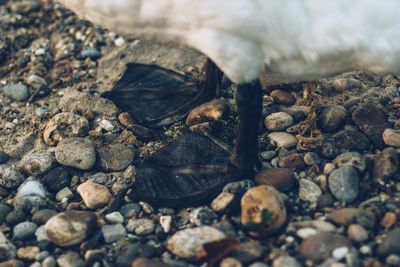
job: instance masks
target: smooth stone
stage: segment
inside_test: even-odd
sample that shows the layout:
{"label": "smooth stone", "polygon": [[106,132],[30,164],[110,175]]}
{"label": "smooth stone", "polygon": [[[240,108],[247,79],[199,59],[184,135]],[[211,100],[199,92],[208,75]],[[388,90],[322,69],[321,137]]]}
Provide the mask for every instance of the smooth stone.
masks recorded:
{"label": "smooth stone", "polygon": [[111,202],[113,196],[112,195],[107,187],[103,185],[97,184],[93,182],[89,181],[88,181],[81,184],[77,187],[77,192],[80,194],[85,205],[87,207],[90,209],[94,209],[105,206]]}
{"label": "smooth stone", "polygon": [[135,122],[131,115],[127,112],[122,112],[122,113],[118,115],[118,121],[121,122],[119,123],[125,127],[128,127],[134,124],[135,124]]}
{"label": "smooth stone", "polygon": [[281,256],[279,257],[273,261],[272,266],[273,267],[301,267],[301,265],[295,258],[288,256]]}
{"label": "smooth stone", "polygon": [[103,172],[99,172],[95,174],[89,177],[88,176],[88,181],[91,181],[95,183],[105,185],[109,180],[109,178],[107,174]]}
{"label": "smooth stone", "polygon": [[101,228],[102,234],[106,243],[112,243],[119,240],[123,238],[127,235],[127,231],[126,230],[122,224],[116,224],[112,225],[106,225]]}
{"label": "smooth stone", "polygon": [[312,181],[307,179],[300,179],[299,182],[299,198],[304,201],[312,203],[316,203],[321,195],[322,195],[322,191],[320,187]]}
{"label": "smooth stone", "polygon": [[356,220],[357,215],[361,212],[361,209],[355,208],[343,208],[332,211],[329,215],[329,218],[334,222],[339,225],[347,226],[355,222]]}
{"label": "smooth stone", "polygon": [[4,163],[8,162],[8,161],[10,158],[10,156],[5,152],[0,150],[0,164],[4,164]]}
{"label": "smooth stone", "polygon": [[74,195],[72,191],[69,187],[64,187],[64,188],[57,192],[56,196],[55,197],[56,201],[61,202],[66,201],[64,200],[69,200],[74,198]]}
{"label": "smooth stone", "polygon": [[5,219],[6,223],[10,225],[15,225],[22,222],[26,221],[29,215],[28,213],[20,209],[15,209],[8,213]]}
{"label": "smooth stone", "polygon": [[134,158],[134,152],[132,148],[129,148],[122,144],[111,144],[113,145],[102,146],[97,150],[98,154],[98,161],[100,166],[103,171],[110,172],[122,171],[126,169],[132,162]]}
{"label": "smooth stone", "polygon": [[57,263],[59,267],[85,267],[86,265],[85,261],[82,258],[78,252],[73,251],[69,251],[64,254],[60,255],[57,259]]}
{"label": "smooth stone", "polygon": [[24,180],[25,178],[15,165],[0,165],[0,186],[2,186],[7,189],[10,189],[18,187]]}
{"label": "smooth stone", "polygon": [[70,185],[71,180],[70,175],[67,169],[63,166],[58,166],[58,167],[51,169],[44,177],[44,183],[50,192],[57,192],[66,187]]}
{"label": "smooth stone", "polygon": [[154,260],[152,260],[142,257],[135,259],[132,263],[131,267],[171,267],[173,266],[166,263],[160,261]]}
{"label": "smooth stone", "polygon": [[42,225],[46,223],[49,219],[58,214],[56,211],[49,209],[44,209],[37,211],[32,217],[32,222],[33,222],[38,225]]}
{"label": "smooth stone", "polygon": [[270,139],[277,147],[282,148],[290,148],[296,146],[298,142],[297,138],[295,136],[285,132],[273,132],[269,134],[268,135],[268,136]]}
{"label": "smooth stone", "polygon": [[44,209],[48,207],[48,203],[46,199],[46,198],[43,197],[38,195],[26,195],[28,196],[19,197],[15,198],[14,203],[14,207],[15,209],[19,209],[32,214],[39,210]]}
{"label": "smooth stone", "polygon": [[261,171],[256,174],[255,178],[254,178],[257,185],[268,185],[272,186],[278,190],[281,191],[287,191],[291,189],[295,181],[295,178],[293,172],[288,168],[272,168],[270,169],[266,169]]}
{"label": "smooth stone", "polygon": [[54,257],[52,256],[48,256],[50,257],[45,258],[42,263],[42,267],[56,267],[56,261]]}
{"label": "smooth stone", "polygon": [[365,133],[374,145],[379,149],[382,149],[386,146],[383,140],[382,135],[385,129],[390,128],[390,124],[387,121],[386,115],[378,108],[374,105],[370,103],[367,103],[353,111],[352,116],[353,121],[361,131]]}
{"label": "smooth stone", "polygon": [[231,257],[227,257],[222,259],[219,265],[219,267],[243,267],[243,266],[240,261],[234,258]]}
{"label": "smooth stone", "polygon": [[121,247],[116,249],[115,262],[115,266],[128,267],[132,267],[134,260],[140,257],[142,257],[151,258],[155,256],[156,252],[157,252],[155,248],[144,243],[145,244],[139,242],[135,243],[129,243]]}
{"label": "smooth stone", "polygon": [[360,225],[356,224],[351,224],[348,228],[347,230],[347,234],[349,238],[353,241],[361,243],[365,242],[368,239],[369,235],[367,230]]}
{"label": "smooth stone", "polygon": [[399,158],[398,154],[396,150],[392,148],[388,148],[377,154],[374,161],[373,176],[374,180],[377,181],[386,181],[393,177],[396,174],[399,167]]}
{"label": "smooth stone", "polygon": [[29,246],[27,247],[23,247],[18,249],[17,252],[17,257],[22,260],[25,260],[30,261],[35,260],[36,255],[40,252],[40,251],[39,247],[35,246]]}
{"label": "smooth stone", "polygon": [[380,225],[386,229],[390,229],[397,221],[397,217],[396,213],[392,212],[386,212],[380,222]]}
{"label": "smooth stone", "polygon": [[168,215],[167,215],[160,216],[159,221],[159,222],[164,232],[165,233],[169,233],[171,231],[172,225],[172,216]]}
{"label": "smooth stone", "polygon": [[195,225],[197,226],[206,225],[210,225],[214,223],[218,218],[217,214],[214,211],[207,207],[199,207],[190,212],[190,222]]}
{"label": "smooth stone", "polygon": [[340,93],[342,93],[355,88],[361,88],[362,84],[359,80],[352,78],[340,78],[333,80],[331,83],[332,88],[337,92]]}
{"label": "smooth stone", "polygon": [[222,192],[211,202],[210,206],[212,210],[218,213],[225,213],[230,210],[234,206],[237,201],[237,197],[234,194],[226,192]]}
{"label": "smooth stone", "polygon": [[128,218],[134,217],[138,215],[142,209],[141,206],[135,203],[127,203],[121,207],[119,211],[124,217],[125,218],[130,219]]}
{"label": "smooth stone", "polygon": [[292,153],[290,154],[285,156],[279,159],[278,166],[282,168],[289,168],[293,170],[299,170],[304,168],[305,166],[305,164],[304,159],[302,155],[298,153]]}
{"label": "smooth stone", "polygon": [[341,167],[348,166],[353,167],[359,171],[361,173],[363,173],[366,169],[366,162],[364,156],[357,152],[345,152],[336,157],[333,161],[333,162],[337,167]]}
{"label": "smooth stone", "polygon": [[306,239],[316,234],[317,234],[317,230],[313,228],[309,227],[303,227],[305,228],[301,228],[296,231],[296,235],[301,238],[304,239]]}
{"label": "smooth stone", "polygon": [[345,166],[347,167],[342,167],[335,170],[330,174],[328,179],[329,183],[329,188],[331,192],[339,201],[347,203],[352,203],[357,199],[359,192],[359,179],[357,171],[353,167],[349,167]]}
{"label": "smooth stone", "polygon": [[23,262],[19,260],[13,259],[6,261],[0,263],[0,267],[23,267],[25,266]]}
{"label": "smooth stone", "polygon": [[396,130],[388,128],[383,132],[382,138],[383,136],[383,140],[386,145],[391,146],[396,148],[400,148],[400,130]]}
{"label": "smooth stone", "polygon": [[78,244],[82,242],[95,230],[97,223],[97,217],[95,213],[84,211],[77,211],[69,210],[61,213],[49,219],[45,225],[45,231],[48,238],[51,242],[59,246],[66,247],[72,246]]}
{"label": "smooth stone", "polygon": [[48,242],[48,238],[45,231],[45,225],[42,225],[38,227],[35,233],[36,239],[39,242],[44,241]]}
{"label": "smooth stone", "polygon": [[29,175],[39,176],[44,174],[48,172],[53,166],[55,162],[55,159],[50,150],[44,149],[35,149],[24,155],[24,157],[19,161],[18,166],[20,170]]}
{"label": "smooth stone", "polygon": [[272,186],[265,185],[261,185],[249,189],[243,196],[241,200],[241,223],[251,236],[259,237],[262,236],[267,236],[273,234],[281,228],[285,222],[287,217],[286,210],[281,194]]}
{"label": "smooth stone", "polygon": [[95,60],[99,59],[101,57],[101,53],[98,49],[94,48],[88,48],[81,51],[80,56],[82,59],[91,58],[89,59]]}
{"label": "smooth stone", "polygon": [[311,166],[315,165],[319,165],[321,163],[321,159],[319,155],[317,153],[313,152],[306,152],[303,159],[305,164]]}
{"label": "smooth stone", "polygon": [[45,79],[37,75],[31,74],[33,75],[28,76],[27,81],[26,79],[27,84],[28,84],[34,88],[35,89],[39,89],[45,86],[47,86],[47,83]]}
{"label": "smooth stone", "polygon": [[344,247],[351,248],[351,242],[344,236],[327,232],[321,232],[306,239],[300,244],[299,251],[301,255],[314,262],[319,263],[325,260],[331,256],[333,251],[337,248]]}
{"label": "smooth stone", "polygon": [[224,186],[223,191],[224,192],[226,192],[234,194],[238,196],[241,196],[251,188],[255,186],[254,181],[250,180],[241,180],[243,181],[233,182],[229,183]]}
{"label": "smooth stone", "polygon": [[233,257],[237,259],[244,264],[248,264],[257,260],[262,259],[266,254],[268,250],[266,246],[265,246],[259,242],[254,240],[249,241],[241,242],[238,248],[230,254]]}
{"label": "smooth stone", "polygon": [[329,175],[336,167],[333,163],[326,163],[324,166],[323,172],[325,175]]}
{"label": "smooth stone", "polygon": [[273,159],[275,156],[276,158],[276,152],[272,150],[268,151],[264,151],[263,153],[262,151],[260,155],[263,160],[267,161]]}
{"label": "smooth stone", "polygon": [[28,87],[24,84],[10,84],[4,87],[3,86],[3,91],[6,96],[16,101],[24,101],[28,99],[30,95]]}
{"label": "smooth stone", "polygon": [[26,241],[31,239],[35,237],[35,233],[38,227],[37,225],[31,222],[21,222],[14,227],[13,232],[13,238],[16,240],[21,240]]}
{"label": "smooth stone", "polygon": [[227,119],[230,113],[230,109],[228,104],[224,101],[220,99],[215,99],[199,106],[190,111],[187,117],[185,122],[187,126],[191,126],[200,124],[208,122],[223,120]]}
{"label": "smooth stone", "polygon": [[126,228],[129,232],[134,233],[138,235],[147,235],[153,233],[156,227],[154,221],[146,218],[142,218],[140,219],[130,219],[127,224],[126,227]]}
{"label": "smooth stone", "polygon": [[362,152],[368,149],[370,145],[370,141],[369,140],[364,134],[357,130],[353,128],[349,128],[338,132],[333,135],[326,141],[330,141],[340,153],[342,152],[353,151]]}
{"label": "smooth stone", "polygon": [[116,211],[116,212],[109,213],[105,215],[106,220],[111,223],[118,224],[116,223],[121,223],[121,225],[124,221],[124,218],[122,214],[121,213]]}
{"label": "smooth stone", "polygon": [[10,259],[12,259],[16,257],[16,248],[14,244],[9,240],[7,238],[4,234],[3,231],[0,231],[0,261],[6,261]]}
{"label": "smooth stone", "polygon": [[181,258],[192,260],[199,260],[202,256],[203,245],[212,242],[221,240],[227,237],[225,234],[215,228],[208,226],[202,226],[194,228],[189,228],[176,232],[167,242],[167,248],[175,255]]}
{"label": "smooth stone", "polygon": [[330,133],[332,133],[336,131],[344,125],[346,117],[347,112],[345,108],[343,106],[335,105],[322,105],[316,110],[317,116],[317,123],[320,128],[325,132]]}
{"label": "smooth stone", "polygon": [[96,154],[93,142],[87,139],[79,138],[68,138],[62,140],[57,146],[55,151],[55,155],[58,162],[63,165],[72,167],[83,170],[90,170],[94,165],[96,161]]}
{"label": "smooth stone", "polygon": [[291,94],[285,91],[281,90],[275,90],[271,92],[270,96],[274,99],[275,103],[282,105],[289,106],[290,106],[296,103],[296,98]]}
{"label": "smooth stone", "polygon": [[349,252],[349,248],[345,246],[344,247],[340,247],[333,250],[332,254],[333,258],[339,261],[345,258]]}
{"label": "smooth stone", "polygon": [[283,130],[293,125],[294,121],[292,116],[284,112],[277,112],[271,114],[265,118],[264,123],[267,129],[271,131],[278,131]]}
{"label": "smooth stone", "polygon": [[4,223],[6,220],[6,218],[9,213],[13,211],[13,209],[9,206],[5,204],[0,203],[0,225]]}
{"label": "smooth stone", "polygon": [[377,251],[378,256],[382,258],[386,257],[392,254],[400,255],[400,241],[399,243],[400,237],[400,228],[397,228],[387,233],[386,237],[383,241],[378,247],[376,253]]}

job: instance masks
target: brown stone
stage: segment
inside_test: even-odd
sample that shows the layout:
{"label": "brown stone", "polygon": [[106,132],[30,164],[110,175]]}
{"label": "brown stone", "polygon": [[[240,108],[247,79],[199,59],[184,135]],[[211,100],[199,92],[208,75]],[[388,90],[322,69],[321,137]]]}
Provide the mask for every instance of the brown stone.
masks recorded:
{"label": "brown stone", "polygon": [[98,149],[98,161],[100,166],[104,171],[109,172],[122,171],[127,168],[134,158],[134,150],[122,144],[112,144],[110,145],[103,146]]}
{"label": "brown stone", "polygon": [[386,212],[382,219],[381,220],[380,225],[386,229],[390,229],[393,225],[394,226],[397,221],[397,217],[395,213],[393,212]]}
{"label": "brown stone", "polygon": [[397,172],[398,168],[398,155],[395,149],[391,148],[388,148],[379,153],[375,158],[374,162],[373,177],[375,181],[385,181],[389,179]]}
{"label": "brown stone", "polygon": [[292,169],[293,170],[297,170],[301,169],[305,167],[304,157],[301,154],[297,153],[292,153],[280,159],[278,163],[279,167]]}
{"label": "brown stone", "polygon": [[0,262],[0,267],[23,267],[25,266],[23,262],[18,260],[13,259],[11,260],[5,261],[1,263]]}
{"label": "brown stone", "polygon": [[131,267],[171,267],[171,265],[169,265],[163,262],[152,260],[145,258],[138,258],[134,260]]}
{"label": "brown stone", "polygon": [[270,169],[266,169],[261,171],[256,174],[255,178],[255,182],[259,185],[270,185],[280,191],[286,191],[290,190],[294,183],[295,178],[293,172],[288,168],[272,168]]}
{"label": "brown stone", "polygon": [[291,94],[285,91],[279,90],[275,90],[271,92],[270,96],[274,99],[275,103],[287,106],[291,106],[292,105],[296,102],[296,98]]}
{"label": "brown stone", "polygon": [[215,99],[198,107],[192,110],[188,115],[186,119],[186,125],[191,126],[202,123],[207,122],[222,120],[226,118],[229,114],[229,108],[228,104],[224,101],[219,99]]}
{"label": "brown stone", "polygon": [[124,127],[128,127],[134,124],[134,120],[133,119],[130,115],[130,114],[126,112],[122,112],[124,113],[119,114],[118,119],[121,125],[126,126]]}
{"label": "brown stone", "polygon": [[339,225],[347,226],[355,222],[357,216],[360,212],[361,210],[357,208],[344,208],[336,210],[335,210],[329,214],[330,219],[334,222]]}
{"label": "brown stone", "polygon": [[39,247],[33,246],[29,246],[27,247],[23,247],[18,249],[17,252],[17,257],[22,260],[35,260],[36,255],[40,252],[40,251]]}
{"label": "brown stone", "polygon": [[112,195],[108,189],[108,188],[103,185],[98,184],[91,181],[88,181],[78,186],[77,190],[78,192],[81,196],[83,201],[87,208],[94,209],[105,206],[105,205],[109,204],[112,198]]}

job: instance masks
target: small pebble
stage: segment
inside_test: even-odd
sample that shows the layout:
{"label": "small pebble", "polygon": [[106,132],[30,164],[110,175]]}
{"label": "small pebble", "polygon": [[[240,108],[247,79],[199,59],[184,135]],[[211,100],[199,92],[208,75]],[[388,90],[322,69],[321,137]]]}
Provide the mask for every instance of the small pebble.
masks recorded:
{"label": "small pebble", "polygon": [[329,188],[331,192],[338,200],[346,203],[350,203],[354,202],[357,198],[359,193],[359,178],[356,170],[352,167],[341,167],[331,172],[329,176]]}
{"label": "small pebble", "polygon": [[368,238],[369,235],[367,230],[364,229],[361,225],[355,224],[351,224],[348,228],[347,233],[348,237],[352,240],[360,243],[365,242]]}
{"label": "small pebble", "polygon": [[12,84],[5,86],[3,89],[4,94],[8,97],[16,101],[24,101],[28,99],[30,95],[28,87],[24,84]]}
{"label": "small pebble", "polygon": [[96,161],[96,155],[93,143],[87,139],[79,138],[68,138],[62,140],[56,147],[55,155],[58,162],[63,165],[72,167],[77,168],[83,170],[87,170],[91,169],[94,165]]}
{"label": "small pebble", "polygon": [[121,224],[114,224],[112,225],[106,225],[101,228],[102,233],[105,241],[107,243],[112,243],[121,239],[125,237],[127,233],[127,232],[123,225]]}
{"label": "small pebble", "polygon": [[391,146],[396,148],[400,148],[400,130],[396,130],[388,128],[383,132],[383,141],[384,141],[386,145]]}
{"label": "small pebble", "polygon": [[78,186],[77,191],[80,195],[86,207],[90,209],[94,209],[105,206],[111,202],[112,196],[108,188],[103,185],[97,184],[93,182],[89,181],[86,182]]}
{"label": "small pebble", "polygon": [[317,202],[319,197],[322,195],[322,191],[319,186],[312,181],[307,179],[300,179],[299,182],[299,198],[304,201],[312,203],[316,203]]}
{"label": "small pebble", "polygon": [[126,228],[129,232],[134,233],[138,235],[147,235],[153,233],[156,227],[156,226],[153,220],[143,218],[141,219],[130,219],[127,224],[126,227]]}
{"label": "small pebble", "polygon": [[13,232],[13,238],[17,240],[22,240],[24,241],[32,239],[35,235],[36,230],[38,227],[37,225],[31,222],[21,222],[14,227]]}
{"label": "small pebble", "polygon": [[296,146],[298,142],[297,138],[295,136],[285,132],[273,132],[269,134],[268,135],[268,136],[273,143],[274,144],[278,147],[281,148],[290,148]]}
{"label": "small pebble", "polygon": [[278,131],[283,130],[291,126],[294,122],[292,116],[284,112],[276,112],[278,113],[273,113],[266,117],[264,123],[267,129],[271,131]]}

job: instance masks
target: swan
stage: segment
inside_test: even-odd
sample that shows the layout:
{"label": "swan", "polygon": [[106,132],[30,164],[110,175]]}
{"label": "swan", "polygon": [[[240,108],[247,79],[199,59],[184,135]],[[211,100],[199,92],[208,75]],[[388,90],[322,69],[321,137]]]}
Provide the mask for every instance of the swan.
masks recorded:
{"label": "swan", "polygon": [[260,80],[264,84],[275,84],[314,80],[353,70],[362,70],[378,73],[396,73],[400,71],[400,1],[396,0],[340,0],[330,1],[308,0],[123,0],[58,0],[64,5],[76,13],[82,18],[121,34],[172,41],[194,48],[207,56],[230,80],[239,85],[235,97],[238,108],[239,130],[234,152],[236,164],[243,174],[250,175],[255,164],[258,151],[258,130],[261,117],[262,98]]}

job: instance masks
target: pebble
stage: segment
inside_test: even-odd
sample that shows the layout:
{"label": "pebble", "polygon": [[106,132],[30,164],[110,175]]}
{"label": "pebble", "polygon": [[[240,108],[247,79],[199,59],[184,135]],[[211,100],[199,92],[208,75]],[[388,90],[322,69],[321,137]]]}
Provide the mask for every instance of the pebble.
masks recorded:
{"label": "pebble", "polygon": [[47,86],[47,84],[46,80],[41,77],[37,75],[31,74],[33,75],[28,76],[27,81],[26,79],[27,84],[31,86],[35,89],[39,89],[45,86]]}
{"label": "pebble", "polygon": [[47,208],[48,204],[47,199],[39,195],[25,195],[27,196],[16,197],[14,200],[14,207],[15,209],[19,209],[29,213],[34,213],[39,210]]}
{"label": "pebble", "polygon": [[355,88],[361,88],[362,85],[360,81],[356,79],[352,78],[339,78],[332,81],[331,85],[334,90],[339,93],[342,93]]}
{"label": "pebble", "polygon": [[0,261],[5,261],[16,257],[16,248],[7,238],[4,234],[3,231],[0,231]]}
{"label": "pebble", "polygon": [[299,182],[299,198],[304,201],[312,203],[316,203],[321,195],[322,195],[322,191],[320,187],[312,181],[307,179],[300,179]]}
{"label": "pebble", "polygon": [[279,148],[290,148],[296,146],[298,142],[297,138],[293,135],[285,132],[273,132],[269,134],[268,135],[268,136],[272,142],[274,144]]}
{"label": "pebble", "polygon": [[396,148],[400,148],[400,130],[396,130],[388,128],[387,130],[386,128],[382,135],[384,143],[389,146],[395,147]]}
{"label": "pebble", "polygon": [[36,239],[38,242],[42,241],[46,241],[47,243],[48,239],[48,238],[45,231],[45,225],[40,225],[42,226],[39,226],[35,233]]}
{"label": "pebble", "polygon": [[345,226],[347,226],[355,222],[356,220],[357,215],[361,212],[361,209],[355,208],[343,208],[335,210],[334,210],[329,214],[329,218],[334,222],[337,224]]}
{"label": "pebble", "polygon": [[69,251],[64,254],[60,255],[57,259],[57,263],[59,267],[85,267],[86,265],[85,261],[83,260],[78,252],[73,251]]}
{"label": "pebble", "polygon": [[[354,151],[362,152],[368,149],[370,144],[369,140],[364,134],[357,130],[353,128],[347,128],[332,135],[332,136],[329,140],[331,141],[333,145],[339,152]],[[338,154],[334,155],[335,156]]]}
{"label": "pebble", "polygon": [[80,57],[83,59],[89,58],[93,60],[96,60],[100,58],[101,57],[101,53],[98,49],[94,48],[87,48],[83,50],[82,50],[80,54]]}
{"label": "pebble", "polygon": [[240,243],[239,248],[234,251],[230,254],[233,257],[237,259],[244,264],[248,264],[255,261],[260,259],[265,256],[267,252],[267,248],[259,242],[254,240],[250,240],[252,241],[245,241]]}
{"label": "pebble", "polygon": [[355,124],[371,141],[379,150],[385,148],[385,144],[383,141],[382,135],[385,129],[390,128],[390,124],[387,121],[386,116],[381,110],[374,105],[370,103],[366,103],[353,111],[352,115],[352,119]]}
{"label": "pebble", "polygon": [[222,259],[219,265],[219,267],[241,267],[243,266],[241,262],[236,259],[232,257],[228,257],[223,259]]}
{"label": "pebble", "polygon": [[290,154],[285,156],[279,159],[278,166],[282,168],[289,168],[293,170],[297,170],[302,169],[305,167],[305,163],[302,155],[298,153],[292,153]]}
{"label": "pebble", "polygon": [[25,178],[21,173],[16,167],[15,165],[0,165],[0,186],[2,186],[7,189],[10,189],[18,187],[24,180]]}
{"label": "pebble", "polygon": [[193,228],[189,228],[176,232],[167,242],[167,248],[175,255],[182,258],[192,260],[196,260],[200,259],[202,255],[203,245],[211,242],[223,240],[227,236],[222,232],[210,226],[200,226]]}
{"label": "pebble", "polygon": [[296,231],[296,235],[301,238],[304,239],[306,239],[318,233],[317,232],[314,228],[308,227],[304,227],[306,228],[301,228]]}
{"label": "pebble", "polygon": [[139,219],[130,219],[127,224],[126,227],[126,228],[129,232],[134,233],[141,236],[142,235],[147,235],[153,233],[156,227],[156,225],[153,220],[151,220],[146,218],[143,218]]}
{"label": "pebble", "polygon": [[8,213],[5,219],[7,223],[7,224],[11,225],[15,225],[26,220],[28,218],[28,214],[24,211],[20,209],[15,209]]}
{"label": "pebble", "polygon": [[292,187],[295,181],[295,178],[293,172],[288,168],[269,168],[271,169],[266,169],[261,171],[256,174],[255,178],[254,178],[257,185],[268,185],[272,186],[278,190],[281,191],[289,191]]}
{"label": "pebble", "polygon": [[280,194],[274,187],[266,185],[259,185],[261,186],[254,187],[247,191],[243,196],[241,200],[241,223],[250,235],[258,237],[271,235],[280,229],[286,221],[286,211],[282,196]]}
{"label": "pebble", "polygon": [[21,222],[14,227],[13,232],[13,238],[16,240],[22,240],[24,241],[29,240],[35,237],[35,233],[38,227],[35,223],[29,222]]}
{"label": "pebble", "polygon": [[6,220],[7,215],[14,210],[9,206],[5,204],[0,203],[0,224],[3,224]]}
{"label": "pebble", "polygon": [[4,163],[8,162],[8,161],[10,158],[10,156],[5,152],[0,150],[0,164],[4,164]]}
{"label": "pebble", "polygon": [[32,222],[33,222],[38,225],[42,225],[46,223],[49,219],[58,214],[57,213],[57,212],[53,210],[49,209],[44,209],[37,211],[32,217]]}
{"label": "pebble", "polygon": [[45,258],[42,263],[42,267],[56,267],[56,261],[54,257],[52,256],[48,256],[50,257]]}
{"label": "pebble", "polygon": [[97,184],[93,182],[89,181],[86,182],[81,184],[77,187],[77,191],[80,195],[86,207],[90,209],[95,209],[101,207],[103,207],[111,202],[113,196],[112,195],[107,187],[103,185]]}
{"label": "pebble", "polygon": [[92,182],[104,185],[109,181],[109,179],[108,175],[103,172],[99,172],[93,175],[88,178],[88,181],[92,181]]}
{"label": "pebble", "polygon": [[383,258],[388,256],[392,254],[400,255],[400,241],[399,243],[400,237],[400,228],[395,228],[397,229],[392,230],[387,233],[386,237],[383,241],[378,247],[376,253],[377,251],[378,256],[382,257]]}
{"label": "pebble", "polygon": [[49,219],[45,225],[45,231],[48,238],[51,242],[59,246],[67,247],[79,244],[87,238],[95,230],[97,217],[94,213],[85,211],[77,211],[69,210],[61,213]]}
{"label": "pebble", "polygon": [[396,174],[399,167],[399,158],[398,154],[396,150],[392,148],[389,148],[385,149],[381,152],[377,154],[374,161],[373,176],[374,180],[377,181],[386,181],[393,177]]}
{"label": "pebble", "polygon": [[136,203],[129,203],[122,206],[119,211],[124,217],[124,218],[128,219],[132,217],[134,217],[138,215],[142,209],[141,206]]}
{"label": "pebble", "polygon": [[24,155],[24,157],[19,161],[18,166],[22,171],[29,175],[34,175],[36,176],[41,175],[46,173],[52,168],[55,161],[54,157],[50,151],[46,149],[47,150],[41,149],[35,149]]}
{"label": "pebble", "polygon": [[24,101],[28,99],[30,95],[30,93],[28,87],[24,84],[10,84],[3,87],[3,91],[6,96],[16,101]]}
{"label": "pebble", "polygon": [[255,262],[251,264],[247,267],[268,267],[270,266],[263,262]]}
{"label": "pebble", "polygon": [[224,186],[223,191],[224,192],[226,192],[234,194],[238,196],[241,196],[251,188],[255,186],[254,182],[251,180],[241,180],[243,181],[233,182],[229,183]]}
{"label": "pebble", "polygon": [[57,192],[66,187],[70,185],[71,179],[68,170],[64,167],[63,166],[59,166],[50,170],[44,177],[44,183],[49,191],[55,193],[53,192]]}
{"label": "pebble", "polygon": [[211,101],[203,104],[197,107],[190,111],[187,117],[185,122],[187,126],[191,126],[200,124],[208,122],[223,120],[227,119],[230,113],[230,109],[228,104],[223,100],[219,99],[215,99]]}
{"label": "pebble", "polygon": [[282,105],[289,106],[293,105],[296,101],[296,98],[291,94],[285,91],[281,90],[273,90],[270,95],[274,100],[275,103]]}
{"label": "pebble", "polygon": [[342,154],[341,154],[334,159],[333,162],[337,167],[351,166],[358,170],[361,174],[362,173],[366,170],[366,162],[364,156],[357,152],[346,152]]}
{"label": "pebble", "polygon": [[172,225],[172,216],[168,215],[167,215],[160,216],[159,221],[159,222],[164,232],[165,233],[169,233],[171,231]]}
{"label": "pebble", "polygon": [[335,132],[344,125],[347,113],[345,108],[343,106],[335,105],[322,105],[316,110],[317,116],[317,123],[318,125],[324,132],[331,133]]}
{"label": "pebble", "polygon": [[47,124],[44,130],[43,134],[43,138],[46,144],[50,146],[54,146],[63,140],[67,138],[78,137],[84,137],[88,134],[89,128],[89,124],[88,120],[84,117],[71,112],[63,112],[57,114],[50,119]]}
{"label": "pebble", "polygon": [[386,229],[390,229],[394,224],[395,226],[396,220],[397,222],[397,217],[396,213],[392,212],[386,212],[382,219],[381,218],[380,225]]}
{"label": "pebble", "polygon": [[392,255],[389,255],[386,259],[385,263],[389,265],[390,266],[400,266],[400,256],[394,254],[390,254]]}
{"label": "pebble", "polygon": [[0,262],[0,267],[23,267],[25,266],[23,262],[15,259],[13,259],[11,260],[5,261],[1,263]]}
{"label": "pebble", "polygon": [[122,214],[121,213],[116,211],[116,212],[109,213],[105,215],[106,220],[111,223],[117,224],[118,223],[122,223],[124,222],[124,218]]}
{"label": "pebble", "polygon": [[118,120],[122,126],[128,127],[134,124],[135,124],[135,122],[134,120],[128,112],[122,112],[122,113],[118,115]]}
{"label": "pebble", "polygon": [[116,128],[112,123],[111,121],[104,119],[102,119],[99,124],[100,127],[107,132],[111,132]]}
{"label": "pebble", "polygon": [[69,187],[65,187],[56,193],[55,199],[59,202],[62,202],[66,200],[69,200],[74,198],[74,194]]}
{"label": "pebble", "polygon": [[281,256],[279,257],[273,261],[272,266],[273,267],[301,267],[301,265],[295,258],[288,256]]}
{"label": "pebble", "polygon": [[343,247],[339,247],[333,250],[332,254],[333,258],[339,261],[345,258],[346,256],[349,252],[349,248],[345,246]]}
{"label": "pebble", "polygon": [[132,162],[134,158],[134,152],[132,148],[129,148],[122,144],[114,144],[110,145],[103,146],[97,150],[98,154],[98,161],[102,170],[108,172],[124,171]]}
{"label": "pebble", "polygon": [[212,210],[218,213],[226,213],[234,206],[237,201],[237,197],[234,194],[226,192],[222,192],[211,202],[210,206]]}
{"label": "pebble", "polygon": [[304,154],[304,158],[303,159],[305,164],[311,166],[315,165],[319,165],[321,163],[321,159],[319,155],[316,153],[312,152],[308,152]]}
{"label": "pebble", "polygon": [[104,239],[106,243],[112,243],[119,240],[123,238],[127,235],[127,231],[126,230],[122,224],[118,223],[119,224],[107,225],[103,226],[101,229]]}
{"label": "pebble", "polygon": [[328,180],[329,184],[329,188],[331,192],[339,201],[347,203],[352,203],[357,199],[359,192],[359,178],[356,170],[352,167],[346,167],[341,167],[333,171],[329,176]]}
{"label": "pebble", "polygon": [[351,248],[351,242],[344,236],[327,232],[320,232],[306,239],[300,244],[299,251],[303,256],[310,260],[314,262],[319,263],[325,260],[331,256],[333,251],[337,248],[344,247]]}
{"label": "pebble", "polygon": [[275,112],[277,113],[273,113],[266,117],[264,123],[267,129],[271,131],[278,131],[283,130],[293,125],[294,121],[292,116],[284,112]]}
{"label": "pebble", "polygon": [[199,207],[190,212],[190,222],[195,225],[197,226],[206,225],[210,225],[214,223],[218,218],[214,211],[207,207]]}
{"label": "pebble", "polygon": [[131,267],[134,260],[140,257],[144,257],[149,258],[154,257],[156,252],[155,249],[151,246],[138,242],[134,243],[129,243],[126,245],[120,247],[120,249],[117,249],[116,252],[115,259],[116,257],[115,263],[114,261],[115,266],[124,266]]}
{"label": "pebble", "polygon": [[63,165],[72,167],[83,170],[87,170],[91,169],[94,165],[96,161],[96,155],[93,142],[89,141],[88,139],[78,138],[68,138],[62,140],[56,147],[55,155],[58,162]]}
{"label": "pebble", "polygon": [[35,260],[36,255],[40,252],[40,251],[39,247],[33,246],[29,246],[27,247],[22,247],[17,250],[17,257],[22,260],[29,260],[27,261]]}
{"label": "pebble", "polygon": [[368,238],[369,235],[367,230],[360,225],[356,224],[351,224],[348,228],[347,233],[348,237],[353,241],[361,243],[365,242]]}

